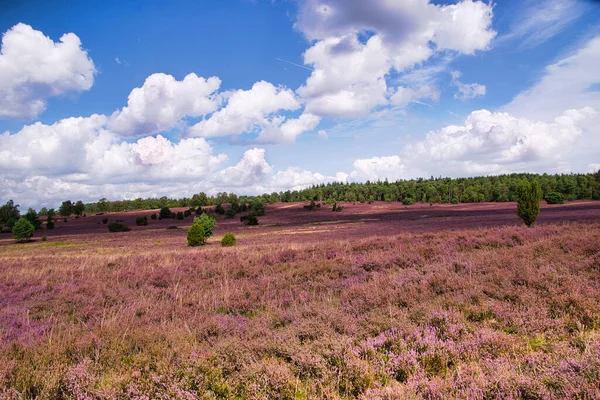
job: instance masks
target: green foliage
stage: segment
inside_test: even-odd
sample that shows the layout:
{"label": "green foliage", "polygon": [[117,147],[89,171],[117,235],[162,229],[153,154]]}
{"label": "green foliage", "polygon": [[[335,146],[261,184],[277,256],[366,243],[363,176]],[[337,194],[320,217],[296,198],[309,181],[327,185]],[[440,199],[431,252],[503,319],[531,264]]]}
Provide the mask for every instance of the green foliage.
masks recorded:
{"label": "green foliage", "polygon": [[339,212],[343,211],[344,206],[339,206],[338,207],[337,202],[333,204],[333,206],[332,211],[335,212]]}
{"label": "green foliage", "polygon": [[154,213],[150,215],[151,219],[155,220],[157,219],[157,215],[158,214]]}
{"label": "green foliage", "polygon": [[176,217],[178,220],[182,220],[184,219],[184,215],[183,212],[179,211],[178,213],[177,211]]}
{"label": "green foliage", "polygon": [[410,205],[415,204],[415,200],[411,197],[406,197],[402,199],[402,204],[406,206]]}
{"label": "green foliage", "polygon": [[450,203],[453,204],[457,204],[459,203],[459,199],[455,197],[454,197],[450,199]]}
{"label": "green foliage", "polygon": [[222,204],[218,203],[220,204],[217,204],[215,208],[215,212],[218,214],[224,214],[225,212],[224,208],[223,208]]}
{"label": "green foliage", "polygon": [[103,218],[102,221],[103,224],[107,224],[109,219],[107,218]]}
{"label": "green foliage", "polygon": [[72,214],[73,214],[73,210],[74,206],[70,200],[68,200],[63,202],[59,208],[59,215],[64,216],[62,217],[67,217]]}
{"label": "green foliage", "polygon": [[163,207],[160,209],[159,216],[161,218],[171,218],[171,210],[167,207]]}
{"label": "green foliage", "polygon": [[67,223],[68,222],[68,218],[66,217],[64,217],[63,220],[64,223]]}
{"label": "green foliage", "polygon": [[136,218],[136,225],[139,226],[144,226],[148,225],[147,217],[145,216],[141,216]]}
{"label": "green foliage", "polygon": [[191,215],[191,211],[188,209],[189,210],[185,210],[183,214],[184,217],[189,217]]}
{"label": "green foliage", "polygon": [[549,192],[545,197],[546,202],[549,204],[564,204],[564,197],[561,193],[555,192]]}
{"label": "green foliage", "polygon": [[[205,244],[206,232],[202,223],[199,218],[194,218],[194,222],[187,232],[187,242],[188,246],[199,246]],[[207,214],[202,214],[205,215]]]}
{"label": "green foliage", "polygon": [[26,218],[22,217],[14,224],[12,228],[13,238],[18,242],[23,242],[29,240],[33,235],[35,229],[33,224],[31,224]]}
{"label": "green foliage", "polygon": [[37,212],[31,208],[29,208],[27,213],[23,216],[26,219],[33,225],[35,230],[37,230],[41,229],[42,225],[42,221],[39,220]]}
{"label": "green foliage", "polygon": [[108,228],[110,232],[126,232],[131,230],[128,226],[122,223],[116,222],[114,222],[110,224],[109,223]]}
{"label": "green foliage", "polygon": [[53,215],[48,214],[46,222],[46,229],[54,229],[55,225],[53,217]]}
{"label": "green foliage", "polygon": [[41,240],[45,242],[46,240],[47,242],[47,236],[45,235],[43,236],[42,236]]}
{"label": "green foliage", "polygon": [[542,198],[542,191],[538,181],[531,181],[523,180],[517,190],[517,203],[518,201],[517,213],[527,226],[530,227],[535,222],[540,210],[540,202]]}
{"label": "green foliage", "polygon": [[182,229],[178,226],[172,225],[174,226],[169,226],[166,228],[164,229],[169,230]]}
{"label": "green foliage", "polygon": [[229,218],[230,219],[234,218],[236,214],[236,210],[233,208],[231,208],[227,210],[225,214],[225,218]]}
{"label": "green foliage", "polygon": [[241,222],[246,225],[251,226],[255,226],[259,224],[258,219],[256,215],[252,213],[251,213],[248,215],[240,217],[240,222]]}
{"label": "green foliage", "polygon": [[203,228],[203,234],[205,238],[207,238],[213,235],[213,229],[216,223],[216,219],[213,217],[209,216],[205,213],[204,213],[199,217],[195,217],[194,220],[194,224],[199,223]]}
{"label": "green foliage", "polygon": [[73,205],[72,210],[74,214],[78,216],[82,215],[85,209],[85,204],[80,200]]}
{"label": "green foliage", "polygon": [[309,205],[304,205],[303,208],[308,210],[312,211],[316,209],[316,206],[314,200],[311,200]]}
{"label": "green foliage", "polygon": [[226,233],[223,237],[221,241],[221,245],[224,247],[236,246],[236,239],[233,233]]}
{"label": "green foliage", "polygon": [[[8,224],[8,222],[12,220],[14,224],[20,218],[19,205],[14,204],[13,200],[9,200],[4,205],[0,207],[0,224]],[[13,227],[10,224],[9,227]]]}

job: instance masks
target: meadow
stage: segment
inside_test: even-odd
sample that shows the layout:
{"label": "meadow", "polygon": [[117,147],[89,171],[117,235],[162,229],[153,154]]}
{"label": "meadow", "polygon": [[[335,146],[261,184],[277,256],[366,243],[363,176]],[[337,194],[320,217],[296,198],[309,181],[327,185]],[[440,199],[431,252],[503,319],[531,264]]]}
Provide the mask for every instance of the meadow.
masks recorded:
{"label": "meadow", "polygon": [[[114,213],[56,222],[55,230],[36,234],[33,242],[16,244],[9,234],[0,234],[0,398],[86,399],[105,398],[130,399],[446,399],[528,399],[600,399],[600,202],[586,201],[543,206],[536,226],[527,229],[516,216],[514,202],[447,205],[384,203],[362,204],[344,203],[344,212],[334,213],[330,207],[307,211],[300,202],[269,205],[258,226],[250,227],[220,216],[207,246],[186,247],[185,231],[192,219],[151,221],[148,226],[135,226],[135,217],[156,211]],[[132,227],[131,232],[109,233],[102,219],[120,220]],[[236,247],[222,248],[219,241],[225,232],[235,233]]]}

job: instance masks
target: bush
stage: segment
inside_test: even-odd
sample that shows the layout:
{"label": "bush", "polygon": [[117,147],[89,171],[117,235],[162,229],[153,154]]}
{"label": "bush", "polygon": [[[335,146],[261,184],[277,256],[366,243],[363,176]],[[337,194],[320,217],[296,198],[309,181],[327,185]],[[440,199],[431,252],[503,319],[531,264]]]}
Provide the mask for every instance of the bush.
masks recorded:
{"label": "bush", "polygon": [[64,217],[63,220],[64,223],[67,223],[68,222],[68,218],[66,217]]}
{"label": "bush", "polygon": [[337,203],[334,203],[333,206],[332,211],[335,212],[339,212],[343,211],[343,206],[337,206]]}
{"label": "bush", "polygon": [[246,225],[251,226],[255,226],[259,224],[257,217],[253,214],[252,213],[246,216],[242,216],[239,221]]}
{"label": "bush", "polygon": [[131,230],[128,226],[122,223],[116,222],[115,222],[108,225],[108,228],[110,232],[126,232]]}
{"label": "bush", "polygon": [[151,219],[155,220],[157,219],[157,215],[158,214],[154,213],[150,215]]}
{"label": "bush", "polygon": [[538,182],[530,182],[526,180],[523,180],[517,190],[517,200],[518,204],[517,213],[527,226],[530,227],[535,222],[540,210],[540,201],[542,197],[542,193],[541,188]]}
{"label": "bush", "polygon": [[200,223],[200,218],[194,218],[194,222],[187,232],[187,240],[188,246],[199,246],[205,244],[205,237],[206,237],[204,228],[201,222]]}
{"label": "bush", "polygon": [[159,214],[160,218],[170,218],[172,213],[168,207],[163,207],[162,209],[161,207]]}
{"label": "bush", "polygon": [[230,219],[234,218],[236,214],[236,210],[232,208],[231,208],[227,210],[225,214],[225,218],[229,218]]}
{"label": "bush", "polygon": [[169,226],[166,228],[164,228],[168,230],[181,229],[179,226]]}
{"label": "bush", "polygon": [[236,246],[236,239],[233,233],[226,233],[223,237],[221,241],[221,245],[224,247]]}
{"label": "bush", "polygon": [[43,235],[45,236],[42,236],[41,240],[45,242],[46,240],[47,242],[47,236]]}
{"label": "bush", "polygon": [[184,218],[189,217],[191,215],[191,211],[189,210],[185,210],[183,214]]}
{"label": "bush", "polygon": [[561,193],[557,192],[551,192],[546,195],[545,199],[548,205],[549,204],[564,204],[564,197]]}
{"label": "bush", "polygon": [[224,208],[223,207],[221,204],[217,204],[215,208],[215,212],[218,214],[224,214],[225,212]]}
{"label": "bush", "polygon": [[450,203],[453,204],[457,204],[459,203],[459,199],[455,197],[454,197],[450,199]]}
{"label": "bush", "polygon": [[205,238],[212,236],[214,227],[217,220],[213,217],[208,216],[205,212],[199,217],[195,217],[194,219],[194,223],[200,223],[204,229],[203,232]]}
{"label": "bush", "polygon": [[411,205],[415,203],[415,200],[411,197],[406,197],[402,200],[402,204],[406,206],[407,206]]}
{"label": "bush", "polygon": [[51,215],[49,215],[47,216],[46,225],[46,229],[54,229],[55,225],[53,218]]}
{"label": "bush", "polygon": [[136,217],[136,225],[139,226],[144,226],[148,225],[147,217],[146,216]]}
{"label": "bush", "polygon": [[179,211],[178,213],[177,211],[176,217],[178,220],[182,220],[184,219],[184,215],[183,212]]}
{"label": "bush", "polygon": [[108,218],[103,218],[102,221],[103,224],[107,224],[108,222]]}
{"label": "bush", "polygon": [[13,238],[18,242],[23,242],[29,240],[33,235],[35,229],[34,225],[29,222],[26,218],[22,217],[14,224],[12,228]]}
{"label": "bush", "polygon": [[315,210],[316,206],[314,200],[311,200],[310,204],[308,205],[304,205],[303,208],[311,211]]}

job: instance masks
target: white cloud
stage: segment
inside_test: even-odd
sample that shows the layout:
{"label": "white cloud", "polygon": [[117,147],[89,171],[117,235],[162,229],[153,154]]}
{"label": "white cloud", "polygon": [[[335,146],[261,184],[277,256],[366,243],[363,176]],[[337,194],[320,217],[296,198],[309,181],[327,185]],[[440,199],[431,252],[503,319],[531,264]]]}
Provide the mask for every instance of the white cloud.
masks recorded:
{"label": "white cloud", "polygon": [[283,117],[273,118],[271,124],[263,129],[256,141],[260,143],[294,143],[297,137],[304,132],[310,131],[316,128],[321,120],[321,117],[308,113],[304,113],[298,118],[285,120]]}
{"label": "white cloud", "polygon": [[313,66],[314,70],[304,85],[297,92],[306,100],[306,111],[319,116],[340,117],[354,117],[366,115],[375,107],[389,104],[387,82],[390,73],[401,73],[422,63],[441,51],[450,50],[465,54],[487,49],[496,32],[491,29],[492,5],[477,1],[465,0],[453,5],[436,6],[427,0],[417,0],[409,2],[395,2],[380,0],[365,2],[361,0],[341,1],[306,0],[301,3],[296,28],[303,32],[308,39],[317,41],[305,52],[304,63]]}
{"label": "white cloud", "polygon": [[319,130],[318,133],[319,138],[324,139],[328,139],[328,136],[326,131],[324,130]]}
{"label": "white cloud", "polygon": [[584,14],[585,10],[584,2],[576,0],[530,0],[522,2],[520,7],[514,12],[515,16],[514,22],[507,33],[498,38],[499,43],[516,40],[519,40],[519,46],[522,48],[529,48],[534,47],[550,39],[561,32],[572,23]]}
{"label": "white cloud", "polygon": [[354,181],[364,181],[368,180],[375,181],[379,179],[383,179],[396,180],[402,178],[407,169],[403,164],[399,156],[385,156],[383,157],[374,157],[366,159],[358,159],[353,164],[354,170],[350,175],[350,179]]}
{"label": "white cloud", "polygon": [[95,68],[86,51],[82,49],[79,37],[72,33],[65,34],[60,38],[60,42],[55,42],[44,34],[23,23],[19,23],[3,34],[0,59],[0,118],[33,118],[46,109],[46,98],[72,92],[78,92],[90,89],[94,81]]}
{"label": "white cloud", "polygon": [[298,110],[301,106],[293,91],[283,87],[278,87],[268,82],[262,81],[255,83],[250,90],[239,90],[226,94],[228,97],[226,106],[214,113],[209,118],[198,123],[190,128],[187,133],[189,136],[214,137],[236,135],[261,129],[269,125],[273,114],[281,110]]}
{"label": "white cloud", "polygon": [[114,132],[124,136],[142,136],[167,130],[175,126],[178,121],[186,116],[199,117],[217,110],[221,100],[215,93],[222,83],[218,77],[211,77],[207,79],[200,77],[193,73],[189,74],[181,81],[177,81],[173,76],[162,73],[156,73],[149,76],[145,81],[142,87],[134,88],[129,95],[127,106],[112,115],[108,124],[109,128]]}
{"label": "white cloud", "polygon": [[598,173],[596,172],[600,171],[600,163],[592,163],[588,165],[588,172],[591,173]]}
{"label": "white cloud", "polygon": [[433,85],[424,85],[417,88],[403,87],[397,87],[395,91],[390,98],[391,104],[398,107],[404,107],[413,102],[416,102],[424,104],[421,100],[428,99],[435,101],[439,101],[439,92]]}
{"label": "white cloud", "polygon": [[458,87],[458,92],[454,96],[454,98],[464,100],[474,98],[478,96],[484,96],[486,93],[486,87],[483,85],[475,83],[469,84],[464,83],[459,80],[461,73],[460,71],[451,71],[452,81],[452,85]]}

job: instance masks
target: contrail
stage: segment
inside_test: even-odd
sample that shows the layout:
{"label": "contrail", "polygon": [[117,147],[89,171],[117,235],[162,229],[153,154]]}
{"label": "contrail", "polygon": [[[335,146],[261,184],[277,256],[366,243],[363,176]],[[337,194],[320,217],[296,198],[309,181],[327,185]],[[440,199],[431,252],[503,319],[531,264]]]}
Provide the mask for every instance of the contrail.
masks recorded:
{"label": "contrail", "polygon": [[430,107],[434,107],[432,105],[427,103],[416,100],[412,100],[412,103],[414,103]]}
{"label": "contrail", "polygon": [[286,60],[279,58],[276,57],[275,59],[279,61],[287,63],[298,67],[306,69],[312,71],[314,71],[315,70],[311,68],[306,66],[302,65]]}

